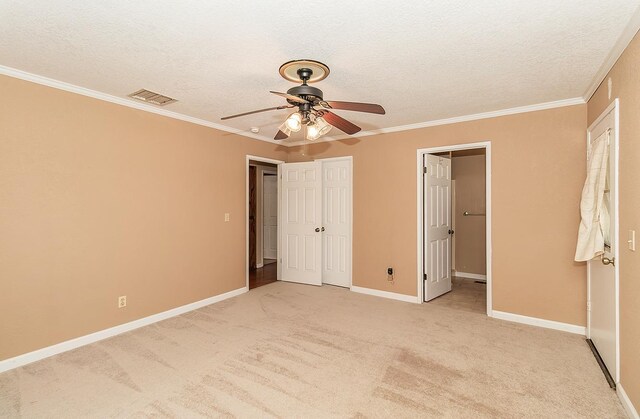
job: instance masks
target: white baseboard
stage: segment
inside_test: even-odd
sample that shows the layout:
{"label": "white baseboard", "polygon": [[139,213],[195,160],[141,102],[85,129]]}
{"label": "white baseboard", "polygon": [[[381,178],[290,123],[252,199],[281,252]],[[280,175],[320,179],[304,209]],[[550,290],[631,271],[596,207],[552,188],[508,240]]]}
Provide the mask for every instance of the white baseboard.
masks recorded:
{"label": "white baseboard", "polygon": [[563,331],[576,334],[586,335],[586,327],[549,320],[531,317],[505,312],[493,310],[491,317],[498,319],[535,326],[557,330]]}
{"label": "white baseboard", "polygon": [[248,291],[248,287],[243,287],[238,289],[169,310],[136,320],[63,342],[11,358],[0,361],[0,373],[64,352],[133,330],[145,326],[173,317],[198,309],[211,304],[219,302],[244,293]]}
{"label": "white baseboard", "polygon": [[635,419],[640,419],[638,412],[631,401],[620,383],[616,384],[616,392],[626,412],[630,418]]}
{"label": "white baseboard", "polygon": [[486,275],[471,273],[462,272],[458,271],[456,271],[453,275],[457,277],[461,277],[479,280],[485,280],[485,282],[487,278]]}
{"label": "white baseboard", "polygon": [[408,295],[379,290],[361,287],[356,286],[352,286],[351,291],[364,294],[380,297],[402,301],[412,303],[417,303],[417,297]]}

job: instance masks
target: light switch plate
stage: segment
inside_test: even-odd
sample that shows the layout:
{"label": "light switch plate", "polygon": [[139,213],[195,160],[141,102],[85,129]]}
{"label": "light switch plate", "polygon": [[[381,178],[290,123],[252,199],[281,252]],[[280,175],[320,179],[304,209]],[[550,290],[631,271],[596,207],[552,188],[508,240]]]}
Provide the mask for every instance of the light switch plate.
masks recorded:
{"label": "light switch plate", "polygon": [[628,246],[629,250],[634,251],[636,250],[635,231],[636,230],[629,230],[628,233]]}
{"label": "light switch plate", "polygon": [[230,215],[229,213],[225,213],[224,217],[224,221],[227,222],[231,221],[230,220]]}

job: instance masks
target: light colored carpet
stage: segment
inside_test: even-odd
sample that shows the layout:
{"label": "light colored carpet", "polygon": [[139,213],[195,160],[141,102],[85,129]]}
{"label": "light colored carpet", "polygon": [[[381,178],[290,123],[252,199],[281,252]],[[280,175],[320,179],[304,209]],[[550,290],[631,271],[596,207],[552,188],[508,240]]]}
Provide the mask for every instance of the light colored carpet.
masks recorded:
{"label": "light colored carpet", "polygon": [[467,417],[604,418],[625,416],[614,392],[610,389],[582,337],[493,319],[480,314],[433,305],[416,305],[353,293],[336,287],[317,287],[275,282],[238,297],[104,341],[90,345],[0,375],[0,417],[197,417],[201,416],[272,417]]}

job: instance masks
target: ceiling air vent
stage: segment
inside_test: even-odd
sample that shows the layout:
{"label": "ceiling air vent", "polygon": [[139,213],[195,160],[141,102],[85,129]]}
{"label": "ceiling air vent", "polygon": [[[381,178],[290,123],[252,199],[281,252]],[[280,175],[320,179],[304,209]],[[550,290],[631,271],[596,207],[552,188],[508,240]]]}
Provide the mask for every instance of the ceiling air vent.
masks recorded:
{"label": "ceiling air vent", "polygon": [[178,100],[144,89],[140,90],[128,95],[131,98],[161,106],[163,106],[177,101]]}

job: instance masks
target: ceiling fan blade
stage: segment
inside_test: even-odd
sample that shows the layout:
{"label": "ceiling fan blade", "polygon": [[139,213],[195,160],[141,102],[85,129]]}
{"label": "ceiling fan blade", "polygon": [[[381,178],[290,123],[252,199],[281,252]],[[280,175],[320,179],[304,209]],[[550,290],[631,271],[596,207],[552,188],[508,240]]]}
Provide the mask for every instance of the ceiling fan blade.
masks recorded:
{"label": "ceiling fan blade", "polygon": [[328,123],[337,128],[350,135],[354,134],[362,130],[356,125],[337,115],[327,110],[325,110],[320,112],[323,114],[321,115]]}
{"label": "ceiling fan blade", "polygon": [[299,103],[310,103],[310,102],[297,96],[292,95],[285,93],[270,91],[270,93],[280,96],[292,101]]}
{"label": "ceiling fan blade", "polygon": [[381,105],[376,104],[364,103],[353,102],[335,101],[326,101],[321,105],[327,104],[330,109],[336,109],[354,111],[371,113],[378,114],[384,114],[386,113],[384,109]]}
{"label": "ceiling fan blade", "polygon": [[289,137],[286,133],[280,130],[278,130],[278,131],[274,137],[275,140],[283,140]]}
{"label": "ceiling fan blade", "polygon": [[288,106],[284,105],[282,106],[274,107],[257,110],[238,114],[224,117],[221,118],[221,120],[226,120],[238,117],[267,111],[274,110],[278,110],[290,108],[294,107],[292,106]]}

